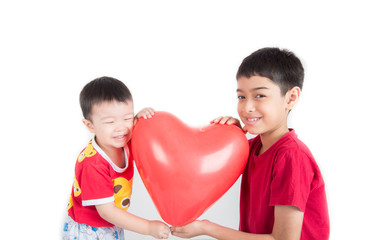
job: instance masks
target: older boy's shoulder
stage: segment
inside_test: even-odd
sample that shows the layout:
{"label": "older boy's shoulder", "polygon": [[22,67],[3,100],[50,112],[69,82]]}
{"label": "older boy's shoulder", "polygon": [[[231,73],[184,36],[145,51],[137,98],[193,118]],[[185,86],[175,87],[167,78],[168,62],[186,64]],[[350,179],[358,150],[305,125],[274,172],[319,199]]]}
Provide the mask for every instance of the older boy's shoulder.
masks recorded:
{"label": "older boy's shoulder", "polygon": [[304,143],[299,139],[297,133],[292,129],[291,128],[289,133],[288,133],[279,140],[277,146],[277,151],[284,154],[304,155],[308,157],[310,159],[314,159],[314,158],[310,150],[305,143]]}

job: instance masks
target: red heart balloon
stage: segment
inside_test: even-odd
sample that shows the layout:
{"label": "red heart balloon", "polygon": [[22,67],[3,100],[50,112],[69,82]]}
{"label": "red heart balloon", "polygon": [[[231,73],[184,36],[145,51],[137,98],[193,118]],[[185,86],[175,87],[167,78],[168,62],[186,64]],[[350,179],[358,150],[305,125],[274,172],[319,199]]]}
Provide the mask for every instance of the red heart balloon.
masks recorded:
{"label": "red heart balloon", "polygon": [[163,220],[169,224],[176,226],[184,225],[198,218],[209,207],[215,202],[231,187],[241,174],[246,164],[249,152],[248,142],[242,130],[233,125],[211,124],[202,128],[190,128],[174,116],[165,112],[157,112],[151,119],[140,119],[136,124],[133,130],[132,141],[132,149],[138,171],[145,186]]}

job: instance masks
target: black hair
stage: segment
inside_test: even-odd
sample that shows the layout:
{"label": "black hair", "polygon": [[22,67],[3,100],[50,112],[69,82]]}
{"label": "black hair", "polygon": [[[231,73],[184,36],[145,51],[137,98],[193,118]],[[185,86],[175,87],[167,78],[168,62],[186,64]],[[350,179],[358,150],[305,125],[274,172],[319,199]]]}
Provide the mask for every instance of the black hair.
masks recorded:
{"label": "black hair", "polygon": [[86,84],[80,93],[80,104],[84,118],[90,120],[91,120],[92,107],[94,104],[98,104],[107,101],[111,101],[115,100],[119,102],[123,102],[127,103],[129,101],[133,101],[130,91],[124,83],[114,78],[105,76],[103,77],[97,78]]}
{"label": "black hair", "polygon": [[243,76],[248,78],[252,76],[257,76],[266,77],[270,79],[280,87],[282,95],[285,95],[287,91],[297,86],[302,90],[304,78],[304,69],[298,57],[292,52],[288,50],[284,49],[282,50],[278,48],[263,48],[254,52],[243,60],[238,70],[236,77],[238,79]]}

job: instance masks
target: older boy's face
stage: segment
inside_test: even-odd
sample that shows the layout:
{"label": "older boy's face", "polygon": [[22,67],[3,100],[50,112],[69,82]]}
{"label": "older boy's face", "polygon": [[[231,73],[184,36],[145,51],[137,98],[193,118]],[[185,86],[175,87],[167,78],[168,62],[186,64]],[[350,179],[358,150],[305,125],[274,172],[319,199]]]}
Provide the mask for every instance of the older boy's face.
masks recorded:
{"label": "older boy's face", "polygon": [[238,111],[240,118],[245,125],[244,128],[250,133],[255,135],[272,134],[278,134],[288,130],[287,125],[287,117],[289,110],[286,101],[286,96],[282,96],[279,86],[274,83],[273,81],[268,78],[259,76],[253,76],[249,78],[245,77],[240,77],[237,82],[238,88],[237,87],[238,105]]}
{"label": "older boy's face", "polygon": [[115,101],[106,101],[99,104],[93,105],[92,110],[92,118],[91,127],[92,128],[88,127],[91,132],[95,133],[97,142],[103,151],[108,150],[115,148],[120,148],[127,144],[131,137],[133,125],[134,115],[133,109],[133,105],[132,101],[128,101],[127,103]]}

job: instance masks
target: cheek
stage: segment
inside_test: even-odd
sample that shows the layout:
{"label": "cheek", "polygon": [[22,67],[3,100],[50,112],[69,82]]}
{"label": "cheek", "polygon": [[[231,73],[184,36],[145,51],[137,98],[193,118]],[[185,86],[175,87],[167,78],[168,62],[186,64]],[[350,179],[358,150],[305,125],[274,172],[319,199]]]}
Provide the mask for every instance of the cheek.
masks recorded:
{"label": "cheek", "polygon": [[100,134],[106,136],[110,136],[112,132],[111,127],[107,126],[102,128],[99,130],[99,132]]}
{"label": "cheek", "polygon": [[245,107],[245,104],[242,102],[239,102],[237,105],[237,111],[240,116],[244,111]]}
{"label": "cheek", "polygon": [[127,130],[127,131],[131,133],[133,129],[134,125],[133,123],[127,123],[125,126],[125,127]]}

